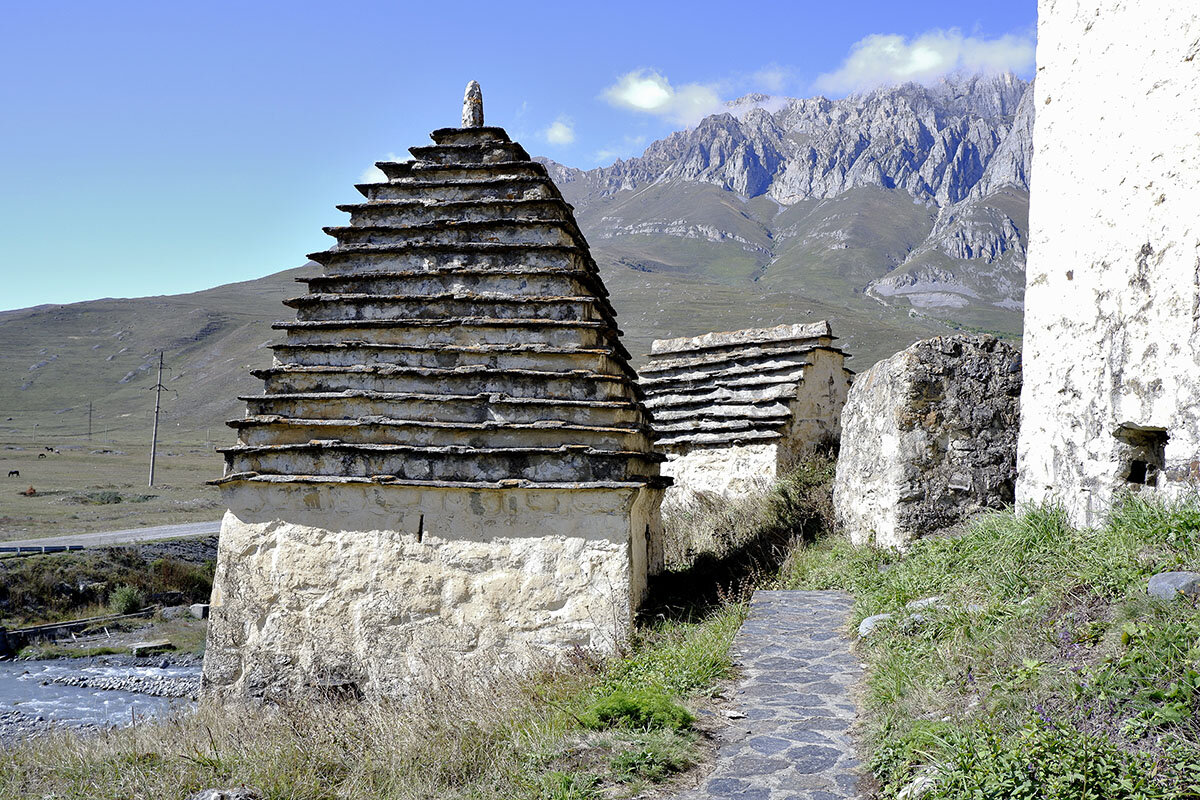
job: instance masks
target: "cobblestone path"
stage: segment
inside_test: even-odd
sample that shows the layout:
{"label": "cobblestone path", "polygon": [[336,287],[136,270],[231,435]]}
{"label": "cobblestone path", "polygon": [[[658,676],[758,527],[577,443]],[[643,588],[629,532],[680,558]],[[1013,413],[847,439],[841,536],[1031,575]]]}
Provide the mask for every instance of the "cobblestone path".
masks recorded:
{"label": "cobblestone path", "polygon": [[750,614],[734,641],[734,655],[743,673],[734,698],[740,715],[725,732],[714,770],[698,788],[681,796],[679,800],[847,800],[860,797],[856,790],[860,767],[849,732],[856,713],[851,692],[863,673],[846,633],[853,599],[847,594],[833,591],[759,591],[753,597]]}

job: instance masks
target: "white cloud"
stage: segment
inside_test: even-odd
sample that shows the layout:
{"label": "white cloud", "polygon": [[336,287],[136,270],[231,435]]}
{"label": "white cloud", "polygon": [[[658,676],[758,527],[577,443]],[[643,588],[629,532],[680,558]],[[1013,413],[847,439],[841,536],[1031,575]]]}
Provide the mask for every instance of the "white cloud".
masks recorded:
{"label": "white cloud", "polygon": [[543,136],[549,143],[557,145],[567,145],[575,142],[575,133],[572,120],[564,116],[560,116],[547,128],[543,132]]}
{"label": "white cloud", "polygon": [[695,83],[685,84],[677,88],[673,87],[665,76],[655,70],[639,69],[627,73],[619,77],[617,82],[603,91],[602,97],[612,105],[643,113],[651,113],[685,125],[693,125],[709,114],[718,113],[722,108],[722,102],[713,86]]}
{"label": "white cloud", "polygon": [[751,81],[755,89],[768,93],[777,94],[783,92],[793,76],[791,70],[777,65],[773,65],[755,72],[751,77]]}
{"label": "white cloud", "polygon": [[[378,167],[373,164],[361,172],[358,183],[383,183],[387,182],[387,177]],[[411,156],[402,157],[394,153],[389,152],[386,156],[377,160],[382,161],[400,162],[413,160]]]}
{"label": "white cloud", "polygon": [[929,83],[956,71],[993,73],[1002,71],[1029,72],[1034,65],[1034,41],[1032,36],[1011,34],[992,39],[984,39],[965,36],[957,29],[929,31],[911,39],[896,34],[873,34],[855,43],[839,70],[821,75],[816,82],[816,89],[832,93],[849,92],[911,81]]}
{"label": "white cloud", "polygon": [[605,164],[613,162],[617,157],[630,157],[637,155],[638,151],[644,148],[646,141],[646,135],[625,135],[620,144],[611,145],[594,152],[593,159],[599,164]]}

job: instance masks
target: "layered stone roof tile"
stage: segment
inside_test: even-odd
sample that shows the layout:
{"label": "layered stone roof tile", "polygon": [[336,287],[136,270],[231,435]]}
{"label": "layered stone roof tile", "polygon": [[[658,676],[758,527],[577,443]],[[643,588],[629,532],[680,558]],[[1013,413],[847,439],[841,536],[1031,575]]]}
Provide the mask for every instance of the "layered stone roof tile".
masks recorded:
{"label": "layered stone roof tile", "polygon": [[795,419],[794,401],[818,350],[833,354],[839,367],[845,354],[833,344],[835,340],[828,322],[704,334],[699,336],[654,341],[648,364],[642,368],[640,381],[652,419],[657,446],[669,449],[764,442],[786,437]]}
{"label": "layered stone roof tile", "polygon": [[357,186],[367,201],[337,206],[350,214],[349,224],[325,228],[337,245],[309,257],[324,267],[323,275],[301,279],[309,291],[284,302],[297,311],[295,319],[274,324],[285,337],[273,346],[274,364],[253,374],[265,381],[264,394],[245,397],[247,417],[229,423],[238,430],[239,444],[226,449],[226,482],[361,482],[477,486],[629,486],[660,483],[658,463],[664,458],[651,449],[649,417],[595,262],[567,204],[544,169],[498,127],[435,130],[432,145],[411,148],[415,161],[379,163],[388,181]]}

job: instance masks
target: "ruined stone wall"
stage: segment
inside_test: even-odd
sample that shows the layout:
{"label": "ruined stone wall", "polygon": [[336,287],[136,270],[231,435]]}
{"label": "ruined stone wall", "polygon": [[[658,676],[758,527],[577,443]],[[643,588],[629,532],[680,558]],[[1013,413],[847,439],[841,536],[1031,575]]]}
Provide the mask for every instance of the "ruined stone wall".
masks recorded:
{"label": "ruined stone wall", "polygon": [[1099,523],[1117,492],[1127,488],[1177,494],[1193,489],[1200,478],[1200,128],[1200,17],[1193,3],[1117,0],[1040,0],[1034,167],[1031,184],[1031,232],[1027,272],[1023,414],[1020,442],[1018,497],[1020,503],[1061,502],[1077,525]]}
{"label": "ruined stone wall", "polygon": [[922,341],[876,365],[855,380],[842,414],[842,440],[834,488],[835,514],[853,543],[903,548],[913,538],[954,524],[985,508],[1003,508],[1014,500],[1018,403],[1021,385],[1020,356],[1015,348],[990,336],[950,336]]}
{"label": "ruined stone wall", "polygon": [[206,694],[219,699],[254,698],[276,699],[317,687],[351,687],[369,696],[396,696],[454,675],[521,669],[577,648],[611,654],[628,635],[634,610],[646,591],[647,562],[662,555],[647,552],[649,526],[657,526],[658,489],[574,491],[516,489],[466,492],[426,487],[245,484],[225,493],[232,506],[223,523],[211,613],[213,629],[204,660]]}

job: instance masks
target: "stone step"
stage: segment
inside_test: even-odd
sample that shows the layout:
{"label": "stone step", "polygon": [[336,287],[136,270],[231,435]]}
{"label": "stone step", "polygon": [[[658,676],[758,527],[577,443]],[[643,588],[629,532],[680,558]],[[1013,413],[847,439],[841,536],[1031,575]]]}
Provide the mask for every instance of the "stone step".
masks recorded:
{"label": "stone step", "polygon": [[414,270],[402,272],[368,272],[295,279],[307,284],[313,294],[415,295],[430,296],[459,293],[497,295],[515,297],[557,296],[603,296],[597,292],[600,285],[591,274],[583,271],[568,271],[560,269],[470,270],[439,269],[435,271]]}
{"label": "stone step", "polygon": [[591,321],[607,319],[597,299],[586,296],[562,297],[531,296],[519,297],[492,295],[463,291],[433,295],[312,294],[286,299],[284,304],[296,309],[298,321],[353,321],[405,319],[430,319],[471,317],[497,319],[537,319],[559,321]]}
{"label": "stone step", "polygon": [[730,385],[745,378],[752,381],[755,376],[776,376],[782,374],[795,374],[798,381],[803,374],[803,368],[811,365],[804,355],[798,357],[755,360],[725,368],[716,368],[709,370],[695,369],[673,373],[653,373],[641,377],[641,381],[648,390],[652,387],[654,392],[660,391],[660,387],[685,386],[694,384],[723,385]]}
{"label": "stone step", "polygon": [[803,343],[788,343],[784,345],[747,347],[737,350],[720,351],[675,357],[654,357],[639,371],[648,377],[668,377],[696,370],[707,371],[748,367],[760,360],[776,358],[805,358],[807,353],[817,349],[823,349],[841,353],[837,348],[832,347],[830,338],[813,339]]}
{"label": "stone step", "polygon": [[445,164],[484,163],[492,163],[510,161],[526,161],[531,160],[529,155],[520,144],[513,142],[489,141],[465,143],[417,146],[409,148],[409,152],[419,161]]}
{"label": "stone step", "polygon": [[337,209],[351,214],[350,225],[359,227],[382,226],[404,226],[470,222],[521,221],[573,221],[572,208],[557,197],[528,200],[483,200],[434,203],[409,200],[385,201],[338,205]]}
{"label": "stone step", "polygon": [[645,404],[652,409],[679,409],[697,406],[702,407],[718,403],[727,404],[753,404],[780,400],[787,401],[795,398],[797,386],[794,382],[761,387],[740,388],[710,387],[701,392],[684,394],[659,394],[650,396]]}
{"label": "stone step", "polygon": [[656,421],[653,425],[653,430],[656,436],[673,436],[697,433],[725,433],[778,431],[792,421],[792,414],[785,410],[772,415],[762,415],[753,419],[735,418],[710,419],[705,417],[679,419],[674,421]]}
{"label": "stone step", "polygon": [[325,267],[325,277],[330,278],[361,273],[399,273],[420,272],[444,274],[460,270],[503,273],[509,271],[536,270],[582,272],[597,276],[596,266],[584,250],[574,245],[522,245],[470,242],[444,243],[410,242],[396,245],[340,247],[308,254],[308,258]]}
{"label": "stone step", "polygon": [[335,440],[352,443],[405,444],[432,447],[459,445],[474,447],[514,447],[518,446],[553,447],[566,441],[603,449],[650,451],[649,431],[636,427],[601,427],[549,422],[521,423],[487,422],[475,423],[450,423],[380,418],[326,420],[262,416],[233,420],[228,423],[239,431],[239,442],[251,446],[275,444],[302,444],[314,440]]}
{"label": "stone step", "polygon": [[460,243],[500,243],[520,245],[539,244],[586,247],[586,243],[572,221],[491,221],[484,222],[440,223],[402,227],[380,226],[332,226],[324,228],[324,232],[337,240],[339,246],[396,245],[411,243],[449,244]]}
{"label": "stone step", "polygon": [[302,444],[255,447],[237,446],[221,449],[226,461],[226,473],[291,474],[367,477],[385,475],[407,480],[470,481],[497,481],[508,479],[539,481],[626,481],[657,474],[659,463],[666,458],[660,454],[634,451],[602,450],[572,444],[553,447],[476,448],[461,446],[437,447],[320,442]]}
{"label": "stone step", "polygon": [[443,128],[435,130],[430,134],[430,138],[438,145],[474,145],[498,142],[507,142],[511,141],[507,133],[502,127],[488,126],[470,128]]}
{"label": "stone step", "polygon": [[457,395],[446,393],[384,393],[364,391],[335,393],[300,393],[242,396],[251,416],[273,415],[290,418],[333,419],[379,417],[437,422],[504,422],[519,423],[556,422],[595,427],[618,427],[643,424],[645,413],[640,404],[630,401],[596,401],[514,397],[498,394]]}
{"label": "stone step", "polygon": [[672,357],[688,353],[712,352],[718,350],[741,350],[749,346],[758,346],[781,343],[802,342],[818,338],[832,338],[832,333],[828,321],[823,320],[815,323],[801,324],[785,324],[772,327],[708,333],[701,336],[656,340],[652,344],[651,355]]}
{"label": "stone step", "polygon": [[637,490],[643,487],[668,488],[674,481],[668,476],[639,477],[630,481],[532,481],[524,479],[508,479],[496,481],[463,481],[403,480],[387,475],[359,477],[289,474],[232,473],[218,479],[207,481],[209,485],[221,486],[243,483],[254,485],[292,484],[317,486],[328,485],[349,485],[383,487],[453,488],[475,491],[503,491],[513,489],[531,489],[561,491],[616,490]]}
{"label": "stone step", "polygon": [[535,319],[461,318],[447,318],[438,320],[402,319],[383,321],[287,321],[275,323],[272,328],[287,331],[287,344],[321,344],[356,341],[372,344],[394,344],[398,345],[431,344],[465,345],[526,344],[537,346],[596,348],[606,346],[612,346],[626,360],[630,357],[616,339],[617,333],[606,323],[591,321],[560,321]]}
{"label": "stone step", "polygon": [[761,374],[752,373],[741,376],[709,381],[700,380],[678,381],[667,384],[646,384],[645,388],[649,396],[659,396],[703,394],[718,388],[734,390],[765,388],[776,386],[788,385],[798,388],[803,379],[804,370],[788,369],[790,370]]}
{"label": "stone step", "polygon": [[555,373],[542,370],[487,370],[483,369],[453,370],[371,366],[356,368],[319,367],[275,368],[251,371],[254,376],[265,380],[265,394],[336,393],[346,391],[368,391],[388,393],[418,393],[434,391],[447,394],[470,395],[499,393],[510,396],[551,399],[618,401],[638,399],[641,394],[635,383],[623,376],[592,373]]}
{"label": "stone step", "polygon": [[655,447],[662,448],[676,447],[681,445],[700,446],[737,445],[759,443],[781,439],[785,433],[781,430],[750,430],[741,432],[717,433],[702,433],[655,438]]}
{"label": "stone step", "polygon": [[608,374],[622,374],[631,379],[635,379],[632,369],[610,348],[534,347],[526,344],[463,346],[440,345],[420,346],[394,345],[374,345],[356,342],[303,345],[272,344],[277,366],[318,366],[347,367],[364,364],[451,369],[462,366],[481,366],[497,369],[542,369],[552,371],[565,371],[579,369]]}
{"label": "stone step", "polygon": [[694,419],[719,419],[730,418],[754,420],[769,418],[778,418],[785,413],[790,419],[791,411],[787,404],[779,402],[766,402],[758,405],[740,404],[727,404],[692,406],[679,408],[661,408],[649,409],[656,426],[661,423]]}
{"label": "stone step", "polygon": [[449,182],[445,181],[411,179],[403,182],[359,184],[354,187],[370,201],[407,200],[452,201],[503,200],[537,199],[562,197],[547,178],[538,177],[514,178],[481,178]]}
{"label": "stone step", "polygon": [[437,164],[418,162],[378,162],[377,166],[385,175],[390,183],[419,182],[434,182],[449,183],[459,181],[474,181],[486,179],[516,180],[521,179],[548,179],[545,167],[536,162],[526,160],[476,164]]}

